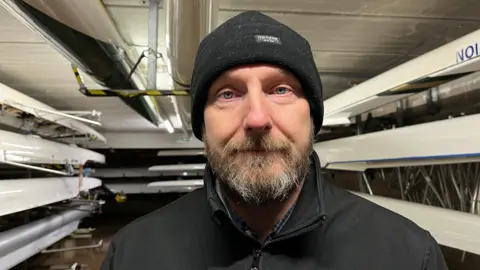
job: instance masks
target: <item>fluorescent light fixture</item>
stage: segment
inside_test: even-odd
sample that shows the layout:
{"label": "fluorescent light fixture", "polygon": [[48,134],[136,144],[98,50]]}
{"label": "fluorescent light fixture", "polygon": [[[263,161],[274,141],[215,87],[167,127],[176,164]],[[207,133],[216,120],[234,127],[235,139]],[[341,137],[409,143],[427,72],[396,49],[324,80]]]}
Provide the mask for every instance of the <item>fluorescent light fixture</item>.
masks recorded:
{"label": "fluorescent light fixture", "polygon": [[169,133],[173,133],[174,131],[174,129],[170,121],[169,120],[165,120],[163,123],[165,127]]}

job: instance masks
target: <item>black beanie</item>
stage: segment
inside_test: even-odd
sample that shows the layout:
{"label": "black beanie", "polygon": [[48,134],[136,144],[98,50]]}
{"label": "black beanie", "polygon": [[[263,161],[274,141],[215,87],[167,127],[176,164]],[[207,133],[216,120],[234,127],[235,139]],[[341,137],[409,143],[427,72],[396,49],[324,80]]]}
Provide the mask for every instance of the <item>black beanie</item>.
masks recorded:
{"label": "black beanie", "polygon": [[253,11],[247,11],[233,17],[221,25],[205,37],[199,45],[195,61],[190,90],[192,100],[191,119],[193,132],[198,139],[202,141],[204,116],[204,109],[207,101],[209,89],[211,85],[220,74],[236,66],[262,63],[275,65],[290,71],[301,83],[303,91],[309,102],[316,135],[319,131],[323,122],[323,98],[321,82],[308,41],[293,30],[285,25],[259,12]]}

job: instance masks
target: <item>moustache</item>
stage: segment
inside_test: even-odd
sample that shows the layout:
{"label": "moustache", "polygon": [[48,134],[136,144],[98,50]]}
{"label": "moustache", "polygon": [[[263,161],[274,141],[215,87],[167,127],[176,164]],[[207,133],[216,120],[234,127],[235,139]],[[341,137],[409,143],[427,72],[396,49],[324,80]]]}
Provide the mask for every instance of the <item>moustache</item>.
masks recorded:
{"label": "moustache", "polygon": [[264,152],[287,152],[290,148],[290,142],[283,140],[278,140],[274,139],[270,136],[253,137],[251,136],[240,142],[229,142],[224,149],[226,154],[231,154],[241,152],[249,152],[253,151]]}

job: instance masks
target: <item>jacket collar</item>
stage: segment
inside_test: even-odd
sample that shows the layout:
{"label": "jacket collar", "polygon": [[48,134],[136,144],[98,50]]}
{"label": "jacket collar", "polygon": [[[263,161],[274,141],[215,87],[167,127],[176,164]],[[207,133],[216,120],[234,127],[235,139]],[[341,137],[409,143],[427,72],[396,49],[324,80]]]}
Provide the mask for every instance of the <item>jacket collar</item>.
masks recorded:
{"label": "jacket collar", "polygon": [[[320,162],[317,154],[314,150],[310,158],[311,162],[310,171],[306,178],[294,210],[278,237],[284,236],[312,226],[321,225],[326,215],[325,203],[324,203]],[[208,201],[212,211],[212,216],[217,223],[222,224],[227,219],[231,219],[227,209],[216,191],[215,176],[208,162],[204,174],[204,182]]]}

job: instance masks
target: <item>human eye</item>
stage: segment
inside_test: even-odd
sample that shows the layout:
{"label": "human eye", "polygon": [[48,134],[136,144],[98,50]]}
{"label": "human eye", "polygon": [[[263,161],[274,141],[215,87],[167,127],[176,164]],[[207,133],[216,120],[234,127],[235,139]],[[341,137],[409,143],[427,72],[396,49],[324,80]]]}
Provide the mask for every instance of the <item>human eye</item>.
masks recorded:
{"label": "human eye", "polygon": [[233,92],[231,91],[223,91],[225,92],[221,92],[219,95],[219,97],[225,99],[229,99],[233,98]]}
{"label": "human eye", "polygon": [[220,91],[217,95],[217,100],[224,101],[228,101],[233,99],[237,96],[235,92],[231,90],[222,90],[224,91]]}
{"label": "human eye", "polygon": [[293,91],[291,87],[284,85],[279,85],[281,86],[276,86],[273,90],[273,94],[283,96],[283,95],[287,95],[291,93]]}

